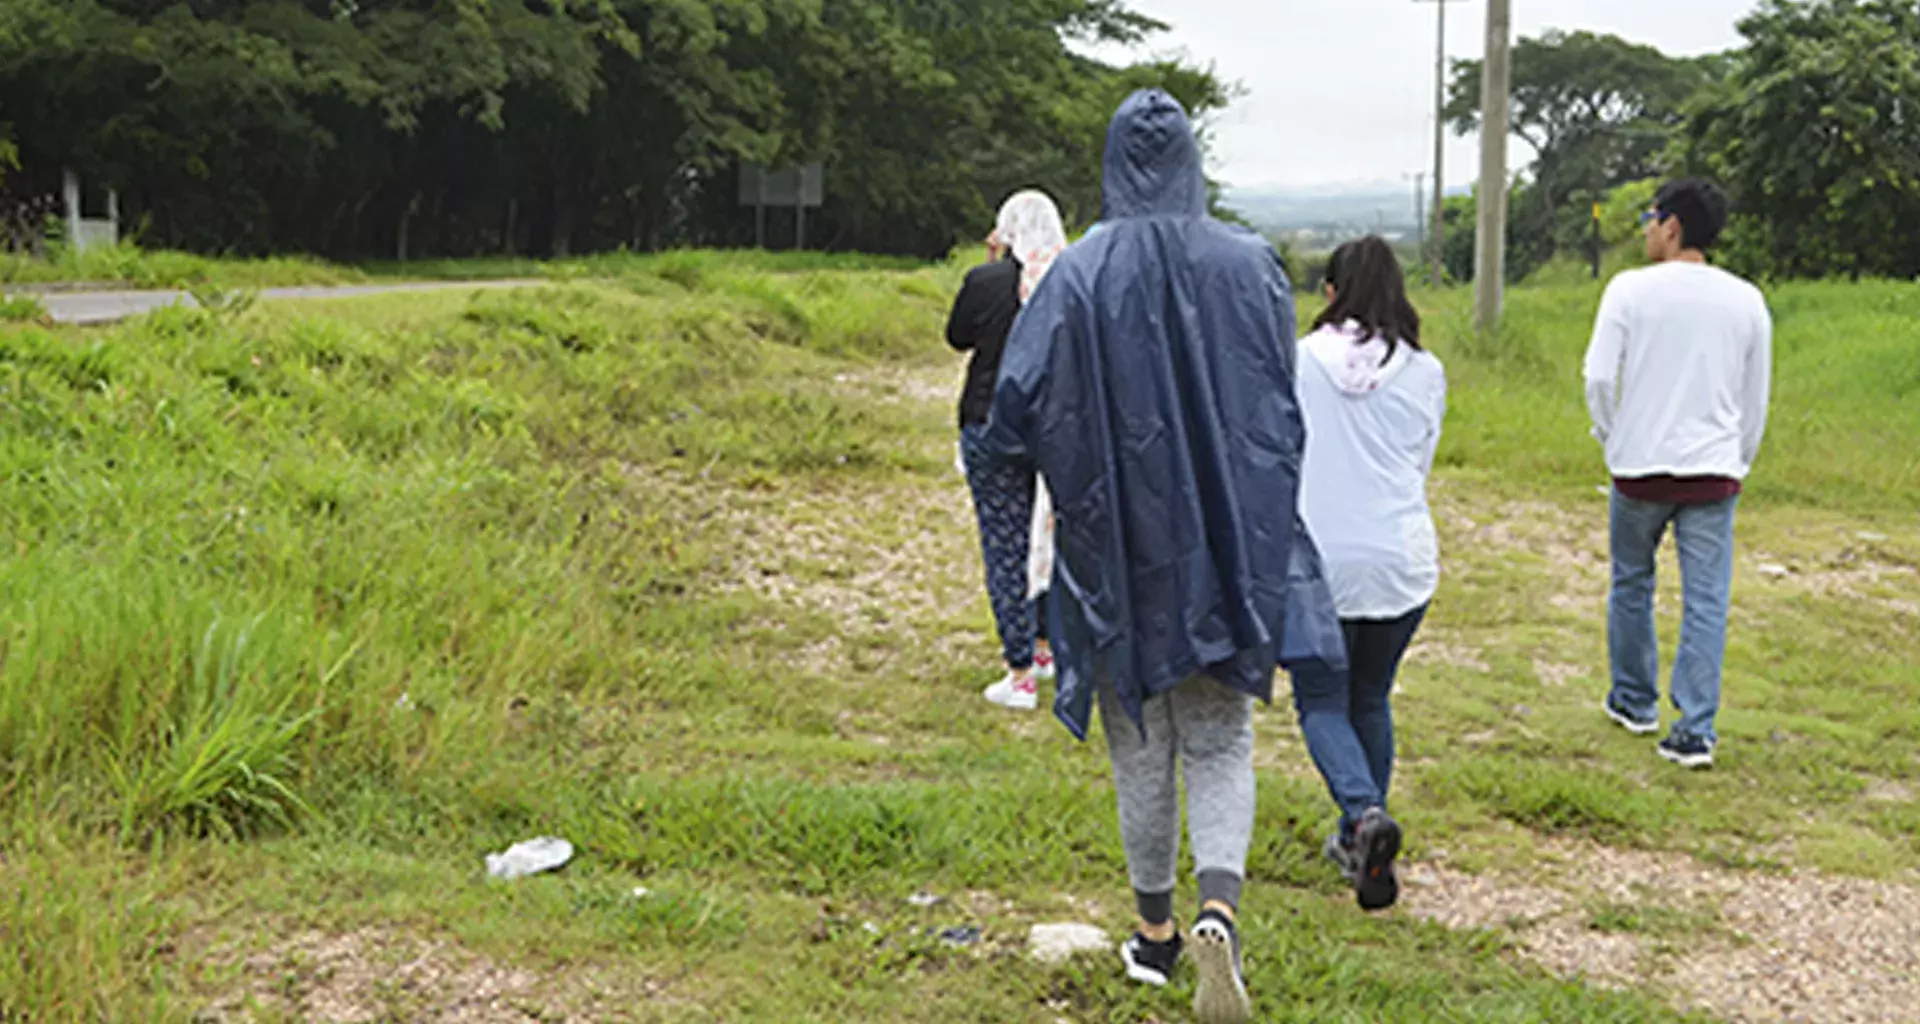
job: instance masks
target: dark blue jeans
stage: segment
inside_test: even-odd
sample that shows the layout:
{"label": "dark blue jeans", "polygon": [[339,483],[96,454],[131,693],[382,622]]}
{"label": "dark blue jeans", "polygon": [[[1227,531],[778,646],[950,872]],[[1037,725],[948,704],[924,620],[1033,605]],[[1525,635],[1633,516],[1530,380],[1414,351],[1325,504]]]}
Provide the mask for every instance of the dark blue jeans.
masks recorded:
{"label": "dark blue jeans", "polygon": [[1386,806],[1395,754],[1390,696],[1399,665],[1428,610],[1424,606],[1394,620],[1342,620],[1350,667],[1347,672],[1308,670],[1292,675],[1294,703],[1309,750],[1341,812],[1341,832],[1348,835],[1366,809]]}

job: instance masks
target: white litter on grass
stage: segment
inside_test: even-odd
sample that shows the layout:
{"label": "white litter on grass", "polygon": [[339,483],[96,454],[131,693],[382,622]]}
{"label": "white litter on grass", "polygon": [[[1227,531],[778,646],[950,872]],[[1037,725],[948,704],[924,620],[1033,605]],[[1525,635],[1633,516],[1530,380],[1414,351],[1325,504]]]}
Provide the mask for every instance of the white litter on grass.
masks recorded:
{"label": "white litter on grass", "polygon": [[574,854],[574,846],[565,839],[550,837],[539,837],[516,844],[502,853],[486,855],[485,860],[488,874],[496,879],[511,880],[559,868],[569,862]]}
{"label": "white litter on grass", "polygon": [[909,905],[919,908],[929,908],[944,902],[944,898],[935,894],[922,892],[913,894],[906,899]]}
{"label": "white litter on grass", "polygon": [[1777,579],[1784,578],[1790,575],[1791,571],[1787,566],[1773,563],[1758,566],[1758,572],[1764,576]]}
{"label": "white litter on grass", "polygon": [[650,896],[652,892],[647,886],[636,886],[631,891],[630,896],[635,899],[644,899]]}
{"label": "white litter on grass", "polygon": [[1097,926],[1079,923],[1034,924],[1029,935],[1030,953],[1034,959],[1047,964],[1060,964],[1081,953],[1103,953],[1108,951],[1111,944],[1105,931]]}

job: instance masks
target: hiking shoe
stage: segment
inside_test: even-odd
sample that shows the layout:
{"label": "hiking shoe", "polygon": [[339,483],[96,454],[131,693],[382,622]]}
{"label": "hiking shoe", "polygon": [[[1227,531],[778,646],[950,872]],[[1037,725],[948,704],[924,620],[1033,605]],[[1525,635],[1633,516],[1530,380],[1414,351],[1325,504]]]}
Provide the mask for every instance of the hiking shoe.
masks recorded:
{"label": "hiking shoe", "polygon": [[1638,735],[1647,735],[1659,730],[1660,723],[1657,717],[1650,719],[1639,719],[1629,714],[1614,702],[1610,695],[1603,705],[1605,713],[1616,723],[1631,733]]}
{"label": "hiking shoe", "polygon": [[1324,856],[1335,865],[1344,879],[1351,885],[1357,884],[1359,869],[1358,859],[1350,845],[1338,831],[1328,836],[1323,848]]}
{"label": "hiking shoe", "polygon": [[1712,767],[1715,744],[1697,736],[1676,733],[1662,740],[1658,746],[1658,753],[1662,757],[1687,769],[1702,769]]}
{"label": "hiking shoe", "polygon": [[1034,663],[1034,674],[1037,679],[1044,680],[1054,680],[1058,674],[1055,659],[1050,649],[1041,649],[1036,652]]}
{"label": "hiking shoe", "polygon": [[1038,704],[1037,687],[1034,677],[1030,675],[1023,678],[1010,673],[1006,677],[986,688],[983,694],[988,701],[1002,707],[1017,710],[1035,710]]}
{"label": "hiking shoe", "polygon": [[1177,933],[1169,940],[1162,942],[1150,939],[1140,932],[1136,932],[1119,947],[1127,975],[1132,980],[1156,987],[1164,987],[1168,982],[1182,952],[1183,941]]}
{"label": "hiking shoe", "polygon": [[1366,811],[1355,828],[1352,849],[1358,867],[1356,885],[1357,900],[1362,910],[1375,911],[1391,907],[1397,900],[1399,892],[1395,862],[1402,844],[1402,830],[1381,808],[1375,807]]}
{"label": "hiking shoe", "polygon": [[1235,923],[1218,909],[1201,912],[1192,929],[1193,954],[1199,977],[1194,1000],[1194,1013],[1200,1024],[1246,1024],[1252,1017],[1252,1004],[1245,986],[1240,947]]}

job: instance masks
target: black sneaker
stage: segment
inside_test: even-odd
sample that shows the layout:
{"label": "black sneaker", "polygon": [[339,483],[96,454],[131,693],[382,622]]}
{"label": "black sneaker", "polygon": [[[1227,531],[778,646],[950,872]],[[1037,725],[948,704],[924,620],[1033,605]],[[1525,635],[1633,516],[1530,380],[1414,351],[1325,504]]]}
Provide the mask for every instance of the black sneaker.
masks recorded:
{"label": "black sneaker", "polygon": [[1628,713],[1609,696],[1603,706],[1605,713],[1616,723],[1628,731],[1637,735],[1647,735],[1659,730],[1660,723],[1657,717],[1649,719],[1638,718]]}
{"label": "black sneaker", "polygon": [[1133,980],[1156,987],[1164,987],[1168,982],[1182,952],[1183,942],[1177,933],[1169,940],[1162,942],[1150,939],[1140,932],[1136,932],[1119,947],[1128,977]]}
{"label": "black sneaker", "polygon": [[1675,733],[1659,742],[1658,752],[1662,757],[1687,769],[1703,769],[1713,766],[1714,744],[1698,736]]}
{"label": "black sneaker", "polygon": [[1350,886],[1357,884],[1359,869],[1358,860],[1349,842],[1337,831],[1329,836],[1323,845],[1323,854],[1337,869]]}
{"label": "black sneaker", "polygon": [[1356,888],[1357,899],[1361,908],[1368,911],[1380,910],[1393,906],[1400,890],[1394,865],[1402,844],[1402,830],[1382,809],[1376,807],[1366,811],[1355,828],[1352,849],[1358,860]]}
{"label": "black sneaker", "polygon": [[1252,1017],[1252,1004],[1245,986],[1240,946],[1235,923],[1226,915],[1215,909],[1201,912],[1192,929],[1194,953],[1199,979],[1194,999],[1194,1013],[1200,1024],[1246,1024]]}

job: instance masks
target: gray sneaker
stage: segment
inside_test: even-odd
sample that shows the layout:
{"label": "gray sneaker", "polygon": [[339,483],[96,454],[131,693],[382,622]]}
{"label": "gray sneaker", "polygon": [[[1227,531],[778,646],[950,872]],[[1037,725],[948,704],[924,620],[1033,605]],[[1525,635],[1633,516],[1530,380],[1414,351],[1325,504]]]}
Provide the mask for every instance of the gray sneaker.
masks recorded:
{"label": "gray sneaker", "polygon": [[1199,1024],[1246,1024],[1252,1018],[1253,1006],[1245,985],[1239,939],[1235,922],[1217,910],[1205,910],[1197,919],[1191,931],[1191,950],[1199,976],[1194,999],[1194,1012]]}
{"label": "gray sneaker", "polygon": [[1323,846],[1323,854],[1337,869],[1345,880],[1351,885],[1356,883],[1360,868],[1357,857],[1337,830],[1328,836]]}

